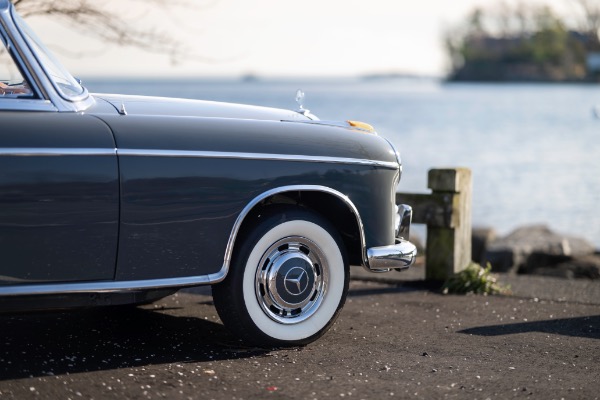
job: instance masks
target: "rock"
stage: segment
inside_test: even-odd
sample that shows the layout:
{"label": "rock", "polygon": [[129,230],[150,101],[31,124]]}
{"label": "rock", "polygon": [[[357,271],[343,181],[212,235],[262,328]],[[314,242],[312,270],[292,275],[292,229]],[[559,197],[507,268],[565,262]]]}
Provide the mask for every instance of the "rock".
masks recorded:
{"label": "rock", "polygon": [[555,266],[550,267],[541,267],[532,269],[529,273],[535,275],[545,276],[558,278],[569,279],[574,279],[575,277],[572,271],[564,268],[559,268]]}
{"label": "rock", "polygon": [[575,278],[600,279],[600,255],[596,254],[576,258],[566,261],[555,266],[554,269],[561,271],[566,271],[571,274],[571,276]]}
{"label": "rock", "polygon": [[494,241],[497,237],[496,231],[492,228],[486,227],[472,227],[472,260],[477,263],[482,263],[484,259],[485,254],[488,244]]}
{"label": "rock", "polygon": [[518,228],[507,236],[496,240],[490,243],[485,251],[484,262],[490,262],[495,272],[530,273],[545,267],[553,267],[559,264],[567,262],[573,259],[588,256],[594,254],[595,250],[593,245],[584,239],[555,233],[545,226],[541,225],[535,225]]}

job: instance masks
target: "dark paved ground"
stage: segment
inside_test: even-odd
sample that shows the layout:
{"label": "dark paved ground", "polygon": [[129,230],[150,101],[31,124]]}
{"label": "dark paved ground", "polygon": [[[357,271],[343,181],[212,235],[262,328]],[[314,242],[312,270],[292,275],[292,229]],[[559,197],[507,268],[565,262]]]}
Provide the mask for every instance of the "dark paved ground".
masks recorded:
{"label": "dark paved ground", "polygon": [[[561,301],[600,305],[600,281],[583,279],[564,279],[531,275],[495,274],[499,283],[509,287],[513,297],[518,297],[530,299]],[[397,285],[409,285],[413,287],[420,287],[419,282],[424,280],[425,272],[423,264],[420,263],[406,271],[378,274],[368,272],[361,268],[357,268],[352,271],[354,279]]]}
{"label": "dark paved ground", "polygon": [[[314,344],[301,348],[271,351],[244,347],[229,334],[220,323],[206,289],[174,295],[149,306],[56,313],[0,316],[0,399],[162,399],[317,399],[330,398],[385,399],[389,398],[528,399],[591,399],[600,398],[600,297],[592,298],[599,288],[600,283],[564,281],[550,278],[531,279],[501,277],[520,287],[515,296],[444,296],[426,289],[419,283],[398,280],[402,274],[394,273],[392,283],[353,281],[348,302],[333,330]],[[417,270],[401,279],[419,279]],[[574,292],[584,293],[584,297],[578,299]]]}

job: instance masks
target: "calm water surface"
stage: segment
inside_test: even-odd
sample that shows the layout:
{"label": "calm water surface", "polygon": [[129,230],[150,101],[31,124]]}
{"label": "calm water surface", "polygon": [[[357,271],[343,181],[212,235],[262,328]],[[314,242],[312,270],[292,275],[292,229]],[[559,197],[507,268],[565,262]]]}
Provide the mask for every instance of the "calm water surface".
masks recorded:
{"label": "calm water surface", "polygon": [[557,231],[586,237],[600,249],[600,218],[597,213],[600,202],[600,119],[595,118],[592,111],[600,102],[600,85],[512,85],[444,84],[434,81],[373,80],[263,81],[246,82],[230,81],[172,81],[90,80],[85,83],[92,92],[139,94],[213,100],[296,109],[295,92],[299,87],[306,93],[305,106],[322,120],[361,120],[373,124],[380,134],[390,139],[401,150],[404,167],[403,179],[400,187],[402,191],[426,192],[427,170],[435,167],[462,166],[472,168],[474,178],[473,225],[494,227],[501,235],[524,224],[543,223]]}

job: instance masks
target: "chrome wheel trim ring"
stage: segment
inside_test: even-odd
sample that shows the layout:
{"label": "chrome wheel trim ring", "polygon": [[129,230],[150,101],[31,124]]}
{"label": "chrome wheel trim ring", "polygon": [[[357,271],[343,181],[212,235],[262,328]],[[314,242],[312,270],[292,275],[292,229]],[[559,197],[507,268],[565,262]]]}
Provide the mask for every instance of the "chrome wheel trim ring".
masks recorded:
{"label": "chrome wheel trim ring", "polygon": [[272,320],[282,324],[289,325],[295,324],[305,321],[317,312],[325,296],[329,281],[329,266],[326,258],[319,246],[309,239],[299,236],[290,236],[281,239],[271,245],[263,255],[257,267],[255,282],[255,291],[257,300],[263,312]]}

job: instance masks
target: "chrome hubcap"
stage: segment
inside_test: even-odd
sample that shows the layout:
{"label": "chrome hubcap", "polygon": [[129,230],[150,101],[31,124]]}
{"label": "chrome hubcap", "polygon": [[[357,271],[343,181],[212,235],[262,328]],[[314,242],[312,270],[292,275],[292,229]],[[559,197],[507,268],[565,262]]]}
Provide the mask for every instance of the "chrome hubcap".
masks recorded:
{"label": "chrome hubcap", "polygon": [[261,259],[256,274],[256,296],[264,312],[272,319],[283,324],[294,324],[304,321],[316,312],[322,301],[327,288],[329,267],[321,250],[315,243],[306,238],[297,236],[290,236],[282,239],[270,246]]}

